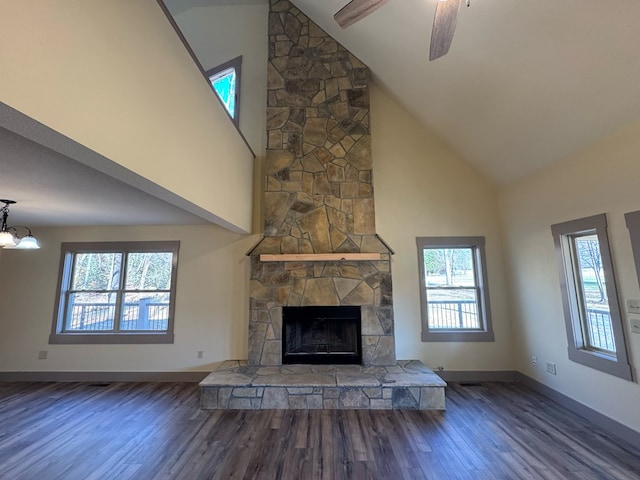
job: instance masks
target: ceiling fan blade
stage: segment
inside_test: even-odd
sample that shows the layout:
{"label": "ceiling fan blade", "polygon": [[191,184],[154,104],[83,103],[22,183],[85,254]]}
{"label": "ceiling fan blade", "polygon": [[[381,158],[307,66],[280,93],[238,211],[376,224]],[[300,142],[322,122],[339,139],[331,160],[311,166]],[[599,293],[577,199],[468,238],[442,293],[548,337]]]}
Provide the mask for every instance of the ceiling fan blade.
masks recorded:
{"label": "ceiling fan blade", "polygon": [[347,28],[365,17],[385,4],[389,0],[351,0],[349,3],[335,14],[334,18],[339,25],[343,28]]}
{"label": "ceiling fan blade", "polygon": [[448,53],[454,34],[457,22],[457,16],[460,8],[461,0],[439,0],[437,2],[431,38],[429,60],[432,61]]}

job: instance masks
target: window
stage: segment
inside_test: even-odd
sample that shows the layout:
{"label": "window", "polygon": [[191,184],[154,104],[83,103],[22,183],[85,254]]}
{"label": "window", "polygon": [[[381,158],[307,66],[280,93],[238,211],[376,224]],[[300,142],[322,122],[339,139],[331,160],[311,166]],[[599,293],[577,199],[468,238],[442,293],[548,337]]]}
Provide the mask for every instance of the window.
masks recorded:
{"label": "window", "polygon": [[239,127],[239,108],[240,80],[242,56],[240,56],[214,68],[205,73],[218,97],[224,106],[235,125]]}
{"label": "window", "polygon": [[629,232],[636,270],[639,286],[640,284],[640,211],[636,211],[625,214],[625,220]]}
{"label": "window", "polygon": [[106,242],[102,243],[63,243],[56,309],[50,343],[172,343],[177,266],[179,242]]}
{"label": "window", "polygon": [[487,279],[485,266],[484,237],[418,237],[417,241],[420,276],[422,323],[423,327],[422,336],[423,341],[494,341],[494,335],[492,330]]}
{"label": "window", "polygon": [[631,379],[631,370],[628,363],[622,323],[607,233],[606,216],[603,214],[554,225],[551,228],[554,240],[559,270],[566,330],[568,339],[568,356],[573,361],[627,379]]}

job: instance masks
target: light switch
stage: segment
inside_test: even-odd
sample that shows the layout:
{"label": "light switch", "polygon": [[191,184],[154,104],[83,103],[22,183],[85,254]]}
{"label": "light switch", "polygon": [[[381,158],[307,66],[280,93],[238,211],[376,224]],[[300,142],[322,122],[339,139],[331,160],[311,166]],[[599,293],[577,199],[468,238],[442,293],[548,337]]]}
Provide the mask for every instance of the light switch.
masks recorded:
{"label": "light switch", "polygon": [[631,332],[633,333],[640,334],[640,319],[635,318],[631,318],[630,320]]}
{"label": "light switch", "polygon": [[636,314],[640,314],[640,300],[634,299],[627,299],[626,304],[627,302],[627,312],[629,313]]}

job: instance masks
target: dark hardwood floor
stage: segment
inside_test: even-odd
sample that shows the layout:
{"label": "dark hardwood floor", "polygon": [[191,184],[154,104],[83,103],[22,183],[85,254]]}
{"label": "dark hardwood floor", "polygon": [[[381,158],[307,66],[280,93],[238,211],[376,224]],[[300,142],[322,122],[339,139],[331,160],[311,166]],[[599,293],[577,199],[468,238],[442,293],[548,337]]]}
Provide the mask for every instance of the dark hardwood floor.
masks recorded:
{"label": "dark hardwood floor", "polygon": [[565,409],[518,384],[450,385],[447,391],[447,412],[393,411],[199,411],[196,384],[62,384],[0,383],[0,478],[9,480],[168,479],[410,479],[640,479],[640,451],[612,438]]}

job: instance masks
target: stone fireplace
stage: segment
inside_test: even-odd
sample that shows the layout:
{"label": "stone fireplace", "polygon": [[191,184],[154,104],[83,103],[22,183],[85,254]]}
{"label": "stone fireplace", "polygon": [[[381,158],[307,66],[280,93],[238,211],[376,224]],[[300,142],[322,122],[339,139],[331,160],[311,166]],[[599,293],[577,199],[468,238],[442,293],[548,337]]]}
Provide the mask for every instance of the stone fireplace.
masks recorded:
{"label": "stone fireplace", "polygon": [[[287,0],[270,0],[269,21],[268,102],[267,115],[268,145],[265,169],[265,236],[250,253],[251,263],[249,341],[249,365],[280,366],[283,362],[283,309],[291,307],[360,307],[359,361],[364,365],[392,365],[396,363],[392,296],[390,248],[376,235],[372,166],[369,102],[369,70],[364,64],[312,22]],[[340,254],[329,258],[325,254]]]}
{"label": "stone fireplace", "polygon": [[286,0],[270,0],[267,127],[268,146],[265,170],[265,236],[248,254],[251,258],[249,338],[248,361],[229,360],[220,364],[201,383],[201,407],[205,409],[445,409],[445,382],[417,360],[396,361],[391,275],[391,251],[376,233],[372,173],[371,140],[369,128],[369,69]]}

